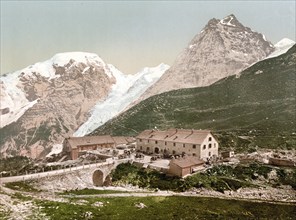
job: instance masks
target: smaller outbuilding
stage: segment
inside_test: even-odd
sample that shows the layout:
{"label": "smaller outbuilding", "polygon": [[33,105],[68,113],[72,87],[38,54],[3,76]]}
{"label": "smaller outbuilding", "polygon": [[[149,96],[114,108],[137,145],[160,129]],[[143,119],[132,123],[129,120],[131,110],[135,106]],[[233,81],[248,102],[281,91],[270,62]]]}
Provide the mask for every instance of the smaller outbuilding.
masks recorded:
{"label": "smaller outbuilding", "polygon": [[169,174],[181,177],[191,174],[199,170],[205,169],[204,168],[204,161],[193,156],[186,156],[176,159],[172,159],[169,164],[169,168],[168,173]]}
{"label": "smaller outbuilding", "polygon": [[230,158],[234,157],[235,153],[234,155],[234,151],[223,151],[221,152],[221,156],[224,160],[226,158]]}

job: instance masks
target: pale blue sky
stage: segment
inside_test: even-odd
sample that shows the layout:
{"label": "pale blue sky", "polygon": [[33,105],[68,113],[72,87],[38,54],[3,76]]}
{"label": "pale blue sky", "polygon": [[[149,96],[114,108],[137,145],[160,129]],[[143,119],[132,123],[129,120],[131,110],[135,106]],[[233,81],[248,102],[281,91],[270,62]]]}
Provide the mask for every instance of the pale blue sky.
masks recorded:
{"label": "pale blue sky", "polygon": [[1,1],[1,74],[18,70],[36,62],[47,60],[58,52],[81,51],[97,53],[105,62],[113,64],[123,72],[128,73],[134,73],[146,66],[155,66],[162,62],[171,65],[180,52],[189,42],[206,24],[212,18],[221,19],[233,12],[241,23],[265,35],[273,44],[285,37],[295,40],[295,1],[171,1],[33,1]]}

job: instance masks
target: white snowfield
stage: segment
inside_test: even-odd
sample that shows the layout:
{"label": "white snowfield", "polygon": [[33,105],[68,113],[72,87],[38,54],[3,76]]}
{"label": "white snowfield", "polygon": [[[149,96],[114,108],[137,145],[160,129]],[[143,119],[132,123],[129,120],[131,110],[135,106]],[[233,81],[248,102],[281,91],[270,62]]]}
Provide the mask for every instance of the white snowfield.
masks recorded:
{"label": "white snowfield", "polygon": [[121,112],[126,109],[129,104],[136,100],[152,85],[158,80],[169,67],[169,65],[161,64],[153,68],[146,67],[141,71],[134,75],[126,75],[122,73],[112,65],[108,64],[111,73],[116,79],[116,84],[113,85],[112,90],[107,98],[102,102],[98,102],[92,110],[91,115],[85,123],[80,126],[78,130],[74,134],[76,137],[83,136],[93,131],[100,126]]}
{"label": "white snowfield", "polygon": [[1,96],[0,105],[0,111],[9,108],[9,113],[4,114],[4,113],[0,115],[0,128],[1,128],[13,122],[18,120],[28,109],[38,102],[37,99],[31,102],[26,99],[25,93],[21,90],[20,85],[21,84],[20,79],[23,77],[30,77],[35,78],[34,74],[40,75],[48,79],[48,81],[61,76],[56,74],[54,67],[63,66],[67,65],[71,60],[76,61],[72,65],[79,63],[84,63],[88,65],[97,65],[102,67],[107,71],[107,65],[103,61],[98,55],[92,53],[78,52],[69,52],[67,53],[61,53],[57,54],[50,59],[46,61],[37,63],[29,66],[21,70],[8,74],[5,76],[1,76],[0,81]]}
{"label": "white snowfield", "polygon": [[[54,55],[51,59],[31,65],[21,70],[6,75],[0,78],[0,90],[1,88],[0,101],[0,128],[10,124],[18,120],[24,113],[38,102],[38,99],[30,102],[21,87],[21,78],[25,77],[29,77],[33,79],[38,75],[43,77],[50,81],[60,77],[56,72],[55,67],[65,67],[70,68],[81,63],[83,63],[87,65],[81,74],[87,74],[87,70],[92,66],[96,66],[103,68],[108,77],[115,77],[116,81],[108,98],[102,103],[98,103],[92,111],[95,115],[90,117],[87,123],[83,124],[81,128],[77,131],[77,135],[83,135],[90,132],[98,126],[105,122],[124,109],[128,104],[136,99],[168,69],[168,65],[162,64],[154,68],[145,68],[140,72],[134,75],[126,75],[122,73],[113,66],[104,62],[99,56],[93,53],[77,52],[67,52]],[[99,118],[99,124],[95,123]]]}
{"label": "white snowfield", "polygon": [[279,56],[282,54],[286,53],[295,43],[294,41],[287,38],[283,38],[283,39],[279,41],[279,42],[274,45],[275,47],[275,51],[269,55],[269,56],[264,59],[266,59]]}

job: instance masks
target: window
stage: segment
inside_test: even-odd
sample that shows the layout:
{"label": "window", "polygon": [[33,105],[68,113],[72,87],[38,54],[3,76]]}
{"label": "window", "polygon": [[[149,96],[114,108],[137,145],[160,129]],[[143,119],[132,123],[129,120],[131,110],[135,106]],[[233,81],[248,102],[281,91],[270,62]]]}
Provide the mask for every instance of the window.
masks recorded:
{"label": "window", "polygon": [[167,145],[167,142],[163,143],[166,145]]}
{"label": "window", "polygon": [[142,142],[142,139],[139,139],[139,142]]}
{"label": "window", "polygon": [[140,146],[140,150],[142,150],[142,146]]}
{"label": "window", "polygon": [[171,152],[174,154],[176,154],[176,151],[174,150]]}
{"label": "window", "polygon": [[203,145],[203,149],[206,149],[206,145]]}
{"label": "window", "polygon": [[209,148],[213,147],[212,146],[212,144],[209,144]]}
{"label": "window", "polygon": [[211,152],[208,153],[209,157],[211,156]]}
{"label": "window", "polygon": [[158,144],[158,141],[155,141],[155,144]]}
{"label": "window", "polygon": [[193,148],[194,149],[196,149],[196,145],[194,143]]}
{"label": "window", "polygon": [[176,143],[173,143],[173,146],[176,146]]}
{"label": "window", "polygon": [[196,156],[195,152],[194,154],[193,152],[193,156]]}
{"label": "window", "polygon": [[147,146],[146,151],[149,152],[150,148],[149,150],[149,146],[148,148]]}
{"label": "window", "polygon": [[185,144],[183,144],[183,148],[185,148]]}
{"label": "window", "polygon": [[147,142],[149,143],[149,139]]}
{"label": "window", "polygon": [[209,137],[208,141],[211,141],[212,139],[212,137]]}
{"label": "window", "polygon": [[214,148],[216,148],[216,143],[214,143]]}

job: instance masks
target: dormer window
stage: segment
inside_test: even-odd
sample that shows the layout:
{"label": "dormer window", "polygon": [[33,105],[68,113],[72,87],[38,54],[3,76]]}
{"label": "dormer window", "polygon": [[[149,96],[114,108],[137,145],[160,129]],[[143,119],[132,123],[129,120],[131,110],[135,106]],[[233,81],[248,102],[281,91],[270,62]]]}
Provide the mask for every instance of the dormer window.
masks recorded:
{"label": "dormer window", "polygon": [[212,146],[212,144],[209,144],[209,148],[213,147]]}
{"label": "dormer window", "polygon": [[212,141],[212,137],[210,137],[209,136],[208,141]]}

